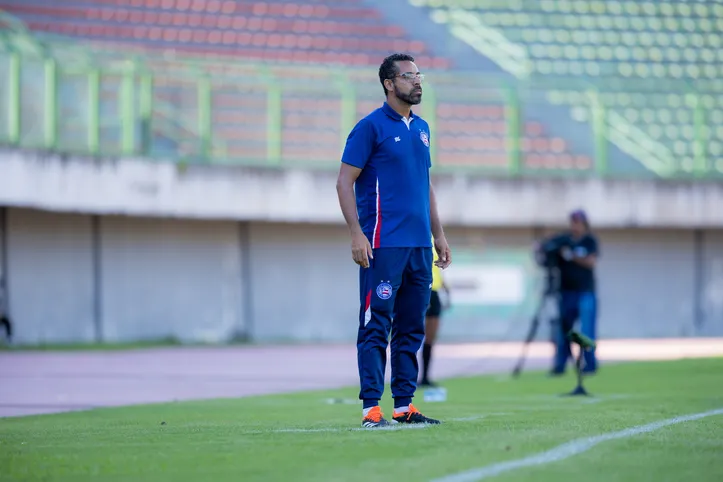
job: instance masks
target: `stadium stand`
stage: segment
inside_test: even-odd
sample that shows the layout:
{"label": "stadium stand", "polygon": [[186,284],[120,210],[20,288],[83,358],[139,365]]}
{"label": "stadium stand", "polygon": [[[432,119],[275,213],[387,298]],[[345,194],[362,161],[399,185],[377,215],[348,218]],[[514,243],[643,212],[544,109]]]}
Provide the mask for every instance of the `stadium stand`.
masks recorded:
{"label": "stadium stand", "polygon": [[[421,68],[431,73],[420,112],[432,121],[437,137],[433,152],[440,167],[521,172],[586,172],[606,170],[608,162],[619,172],[667,172],[671,169],[704,173],[714,166],[723,172],[723,99],[717,75],[721,68],[719,22],[721,4],[702,9],[686,2],[606,2],[495,0],[408,0],[411,9],[425,8],[432,20],[448,26],[450,35],[460,37],[514,76],[511,80],[454,79],[455,58],[437,56],[422,32],[410,36],[401,26],[384,21],[380,11],[359,0],[248,1],[220,0],[73,0],[59,4],[50,0],[0,0],[0,8],[20,18],[41,39],[72,38],[136,58],[146,58],[144,68],[152,73],[152,79],[137,77],[128,91],[153,100],[146,122],[151,125],[152,138],[143,140],[142,125],[135,126],[134,147],[145,145],[151,154],[240,163],[286,163],[322,166],[336,164],[345,135],[357,119],[379,104],[380,89],[373,71],[382,57],[397,49],[417,55]],[[100,83],[101,139],[120,146],[124,135],[119,125],[106,119],[121,117],[123,78],[103,72]],[[535,92],[514,88],[515,82],[536,86]],[[71,121],[60,138],[73,138]],[[691,31],[692,19],[706,19]]]}
{"label": "stadium stand", "polygon": [[[202,0],[76,0],[61,5],[47,0],[2,1],[0,6],[24,21],[31,30],[100,41],[105,45],[137,52],[137,48],[207,54],[233,55],[234,59],[259,60],[275,66],[284,61],[332,65],[336,63],[376,67],[380,59],[393,50],[408,51],[418,57],[420,66],[443,71],[451,66],[447,59],[434,57],[422,40],[408,39],[400,27],[380,22],[377,12],[353,1],[291,3]],[[152,153],[159,155],[178,155],[189,158],[206,155],[237,162],[273,162],[315,164],[337,163],[343,141],[353,123],[379,104],[379,88],[373,75],[364,77],[369,86],[357,86],[347,99],[311,84],[322,83],[329,70],[316,77],[305,72],[303,83],[294,69],[278,76],[271,90],[257,69],[248,81],[239,86],[239,71],[225,78],[213,75],[206,86],[210,100],[209,145],[204,147],[198,139],[199,88],[194,78],[156,75],[154,81],[153,132]],[[446,101],[442,92],[433,107],[420,106],[424,116],[435,115],[437,132],[436,159],[440,166],[507,170],[512,158],[509,129],[520,129],[520,161],[528,169],[589,169],[593,161],[587,156],[572,154],[563,138],[547,136],[542,122],[524,122],[519,128],[509,119],[503,96],[492,96],[468,106]],[[121,79],[106,75],[101,83],[101,110],[104,116],[118,117],[117,93]],[[117,124],[100,128],[105,145],[119,145],[121,134]],[[65,125],[63,139],[84,138],[72,135],[71,124]],[[340,91],[344,92],[343,79],[336,79]],[[355,108],[343,105],[355,102]]]}
{"label": "stadium stand", "polygon": [[185,52],[223,54],[249,59],[269,61],[296,61],[361,65],[377,65],[379,57],[387,54],[390,50],[408,51],[419,58],[424,65],[442,69],[449,67],[447,59],[433,57],[423,41],[409,39],[400,27],[382,23],[376,10],[363,7],[358,0],[287,2],[274,1],[258,2],[223,0],[75,0],[60,3],[50,0],[4,0],[0,6],[23,20],[31,30],[49,32],[122,44],[127,43],[141,45],[146,48],[177,49]]}
{"label": "stadium stand", "polygon": [[[408,0],[411,5],[426,9],[433,21],[448,25],[451,34],[463,39],[497,60],[499,65],[518,76],[545,77],[557,76],[581,80],[599,92],[597,100],[607,107],[611,123],[621,125],[654,148],[660,158],[680,163],[682,170],[704,169],[709,159],[719,171],[723,169],[723,45],[723,3],[710,1],[616,1],[540,0]],[[566,106],[575,122],[591,122],[590,97],[585,88],[563,87],[549,90],[547,100],[554,105]]]}

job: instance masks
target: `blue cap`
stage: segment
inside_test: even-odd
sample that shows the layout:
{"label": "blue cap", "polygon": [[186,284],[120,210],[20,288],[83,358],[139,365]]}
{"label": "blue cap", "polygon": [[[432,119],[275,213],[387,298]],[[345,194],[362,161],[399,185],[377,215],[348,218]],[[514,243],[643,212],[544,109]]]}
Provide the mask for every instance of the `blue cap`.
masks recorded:
{"label": "blue cap", "polygon": [[576,221],[580,221],[588,227],[589,223],[587,215],[584,210],[580,209],[576,209],[570,213],[570,219]]}

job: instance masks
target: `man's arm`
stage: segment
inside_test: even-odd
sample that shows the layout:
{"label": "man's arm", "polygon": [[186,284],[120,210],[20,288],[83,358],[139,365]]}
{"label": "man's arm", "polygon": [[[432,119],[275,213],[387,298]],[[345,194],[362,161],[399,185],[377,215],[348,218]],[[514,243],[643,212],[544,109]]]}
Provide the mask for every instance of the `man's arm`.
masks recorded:
{"label": "man's arm", "polygon": [[336,186],[340,207],[345,220],[352,236],[357,233],[361,233],[362,231],[358,218],[354,188],[354,184],[359,175],[361,174],[362,170],[358,168],[345,163],[341,163]]}
{"label": "man's arm", "polygon": [[342,162],[340,169],[336,185],[339,202],[341,210],[350,232],[352,240],[352,256],[355,263],[365,268],[369,268],[369,260],[373,258],[373,252],[371,246],[360,225],[358,219],[354,189],[354,184],[361,172],[361,169]]}
{"label": "man's arm", "polygon": [[596,263],[597,257],[595,254],[591,254],[584,257],[578,257],[574,256],[573,261],[578,264],[587,268],[592,269],[594,268]]}
{"label": "man's arm", "polygon": [[354,262],[365,268],[369,268],[369,261],[373,256],[372,248],[360,225],[358,218],[354,188],[355,182],[370,158],[374,145],[374,133],[372,124],[368,121],[363,120],[356,124],[348,136],[342,159],[336,186],[340,208],[351,234],[352,242],[352,254]]}
{"label": "man's arm", "polygon": [[583,257],[578,257],[573,255],[573,261],[580,265],[585,267],[589,269],[593,269],[596,265],[598,254],[598,246],[596,240],[593,238],[589,238],[585,244],[587,249],[588,254]]}

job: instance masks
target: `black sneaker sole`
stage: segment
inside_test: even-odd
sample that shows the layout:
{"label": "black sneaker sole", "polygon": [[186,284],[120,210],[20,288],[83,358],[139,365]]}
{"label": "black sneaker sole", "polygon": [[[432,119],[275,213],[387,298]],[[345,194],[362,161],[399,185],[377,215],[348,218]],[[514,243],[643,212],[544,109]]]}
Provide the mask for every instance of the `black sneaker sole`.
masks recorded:
{"label": "black sneaker sole", "polygon": [[409,417],[405,416],[401,417],[394,417],[393,420],[401,424],[428,424],[432,425],[437,424],[441,424],[441,421],[429,418],[419,414]]}

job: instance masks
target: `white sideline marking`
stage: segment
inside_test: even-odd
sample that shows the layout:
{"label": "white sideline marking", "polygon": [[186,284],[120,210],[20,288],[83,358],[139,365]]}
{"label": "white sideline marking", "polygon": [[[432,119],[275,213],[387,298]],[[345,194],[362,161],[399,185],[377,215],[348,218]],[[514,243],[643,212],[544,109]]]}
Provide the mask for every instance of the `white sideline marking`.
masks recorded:
{"label": "white sideline marking", "polygon": [[502,416],[511,415],[511,413],[503,412],[497,412],[493,413],[483,414],[465,417],[453,418],[447,420],[461,422],[478,420],[490,417],[491,416]]}
{"label": "white sideline marking", "polygon": [[[371,428],[357,427],[351,428],[332,427],[310,428],[295,428],[251,431],[243,432],[249,434],[276,433],[311,433],[358,431],[404,430],[425,428],[430,426],[426,424],[410,425],[401,425],[391,419],[390,424],[392,425],[385,427]],[[501,416],[512,415],[508,412],[492,412],[487,414],[481,414],[464,417],[444,419],[450,421],[459,422],[479,420],[493,416]]]}
{"label": "white sideline marking", "polygon": [[468,482],[476,481],[491,477],[510,471],[526,467],[548,464],[554,462],[560,461],[589,450],[601,442],[628,437],[651,432],[670,425],[696,420],[711,416],[723,414],[723,408],[705,412],[667,419],[618,431],[591,437],[576,439],[544,452],[524,458],[494,464],[435,479],[431,482]]}
{"label": "white sideline marking", "polygon": [[601,402],[607,400],[618,400],[630,398],[630,395],[618,394],[620,395],[610,395],[606,396],[594,397],[587,399],[583,400],[582,403],[587,404],[593,404]]}
{"label": "white sideline marking", "polygon": [[353,399],[337,398],[328,398],[330,399],[325,399],[325,403],[332,405],[336,404],[351,405],[360,405],[362,404],[362,400]]}
{"label": "white sideline marking", "polygon": [[359,427],[349,428],[329,427],[312,429],[314,428],[299,428],[279,429],[262,431],[244,432],[247,433],[259,434],[268,433],[301,433],[334,432],[363,431],[373,432],[380,431],[399,430],[422,429],[427,427],[428,425],[424,424],[408,425],[402,425],[392,424],[391,426],[370,428]]}
{"label": "white sideline marking", "polygon": [[[312,428],[299,428],[277,429],[266,431],[256,431],[244,432],[250,434],[273,433],[304,433],[358,431],[404,430],[425,428],[430,426],[426,424],[410,425],[400,425],[395,421],[390,421],[391,425],[386,427],[370,428],[359,427],[349,428],[332,427]],[[499,416],[510,415],[510,413],[504,412],[497,412],[493,413],[476,415],[466,417],[452,418],[446,420],[459,422],[466,421],[471,421],[483,419],[492,416]]]}
{"label": "white sideline marking", "polygon": [[332,432],[338,432],[342,430],[338,428],[319,428],[317,429],[292,428],[288,429],[277,429],[269,431],[257,431],[253,433],[309,433]]}

